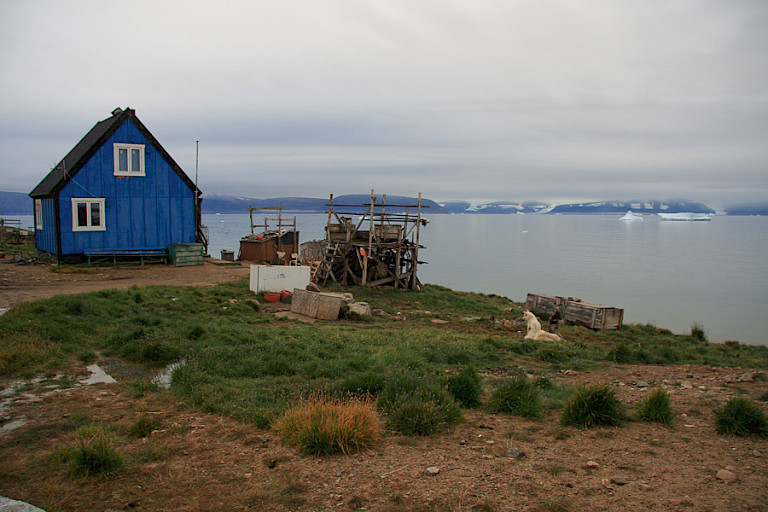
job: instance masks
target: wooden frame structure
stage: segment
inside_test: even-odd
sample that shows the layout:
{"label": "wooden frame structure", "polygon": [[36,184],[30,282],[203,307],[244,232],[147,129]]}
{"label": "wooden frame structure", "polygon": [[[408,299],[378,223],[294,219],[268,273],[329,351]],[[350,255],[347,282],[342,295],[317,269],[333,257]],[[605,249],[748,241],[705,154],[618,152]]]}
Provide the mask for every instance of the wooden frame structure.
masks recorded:
{"label": "wooden frame structure", "polygon": [[[244,237],[240,240],[240,250],[238,260],[261,261],[272,264],[298,264],[299,244],[299,234],[297,230],[296,217],[284,218],[282,214],[282,203],[277,207],[249,207],[251,234]],[[263,231],[257,233],[256,228],[262,226],[254,224],[254,211],[277,210],[277,218],[264,217]],[[270,222],[277,222],[277,229],[270,229]]]}
{"label": "wooden frame structure", "polygon": [[[418,261],[419,250],[425,248],[419,244],[421,228],[429,222],[422,217],[421,192],[416,205],[387,205],[385,194],[378,203],[372,189],[369,204],[339,205],[333,203],[333,194],[329,198],[325,246],[322,260],[317,263],[311,276],[316,283],[331,281],[347,286],[384,286],[417,291],[421,286],[417,276]],[[354,217],[360,217],[356,224],[352,221]]]}

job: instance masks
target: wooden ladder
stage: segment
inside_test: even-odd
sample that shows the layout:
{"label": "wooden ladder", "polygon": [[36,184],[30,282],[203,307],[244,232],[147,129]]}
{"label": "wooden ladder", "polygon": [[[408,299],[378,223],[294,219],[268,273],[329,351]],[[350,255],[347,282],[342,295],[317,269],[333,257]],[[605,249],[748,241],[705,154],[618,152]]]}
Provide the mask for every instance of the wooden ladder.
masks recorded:
{"label": "wooden ladder", "polygon": [[316,283],[321,280],[325,281],[330,277],[335,281],[335,276],[333,275],[332,268],[333,262],[340,253],[339,244],[337,243],[330,243],[325,247],[325,251],[323,255],[323,259],[318,262],[312,267],[311,274],[312,281]]}

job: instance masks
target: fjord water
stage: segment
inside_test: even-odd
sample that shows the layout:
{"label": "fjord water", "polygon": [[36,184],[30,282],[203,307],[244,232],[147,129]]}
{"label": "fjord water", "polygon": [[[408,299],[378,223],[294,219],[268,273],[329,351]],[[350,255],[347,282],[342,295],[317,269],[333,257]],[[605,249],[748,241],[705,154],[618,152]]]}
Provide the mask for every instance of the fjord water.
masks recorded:
{"label": "fjord water", "polygon": [[[710,341],[736,340],[744,343],[768,345],[768,328],[765,321],[768,301],[768,217],[715,217],[711,222],[682,222],[660,221],[657,216],[646,216],[644,221],[619,221],[619,215],[427,215],[430,224],[421,231],[421,244],[427,247],[420,254],[420,260],[428,262],[418,268],[421,282],[441,285],[457,290],[496,294],[524,303],[527,293],[578,297],[586,301],[625,309],[625,323],[650,323],[677,333],[689,333],[694,322],[703,327]],[[203,221],[210,229],[210,255],[218,256],[222,249],[237,251],[240,237],[250,231],[248,215],[204,215]],[[301,242],[322,238],[327,216],[323,214],[297,214]]]}

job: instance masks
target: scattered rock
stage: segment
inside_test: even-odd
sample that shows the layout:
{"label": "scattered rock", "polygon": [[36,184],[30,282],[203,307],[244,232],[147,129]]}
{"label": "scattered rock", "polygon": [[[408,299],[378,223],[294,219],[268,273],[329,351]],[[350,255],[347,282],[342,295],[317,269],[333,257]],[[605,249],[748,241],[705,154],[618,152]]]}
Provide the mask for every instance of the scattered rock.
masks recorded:
{"label": "scattered rock", "polygon": [[636,382],[636,387],[641,388],[647,388],[651,386],[645,381],[640,380]]}
{"label": "scattered rock", "polygon": [[507,451],[505,455],[509,458],[516,459],[524,457],[526,457],[526,453],[522,450],[513,447],[508,450]]}
{"label": "scattered rock", "polygon": [[623,476],[613,476],[615,477],[611,477],[610,482],[614,484],[619,485],[621,486],[626,485],[630,482],[628,478]]}
{"label": "scattered rock", "polygon": [[736,481],[737,477],[735,473],[726,469],[721,469],[716,473],[716,478],[725,482],[726,483],[732,483]]}
{"label": "scattered rock", "polygon": [[746,373],[741,376],[738,379],[739,382],[753,382],[754,380],[754,374],[750,373]]}
{"label": "scattered rock", "polygon": [[390,316],[382,309],[376,308],[378,309],[373,309],[371,313],[372,313],[373,316]]}
{"label": "scattered rock", "polygon": [[600,464],[594,461],[588,461],[583,467],[584,469],[589,470],[595,470],[600,468]]}
{"label": "scattered rock", "polygon": [[682,381],[681,388],[684,389],[693,389],[693,385],[691,382],[685,381],[683,383]]}
{"label": "scattered rock", "polygon": [[440,468],[435,466],[430,466],[425,469],[425,473],[430,476],[435,476],[440,473]]}
{"label": "scattered rock", "polygon": [[306,290],[309,291],[316,292],[320,292],[321,290],[319,286],[316,284],[311,282],[306,286]]}
{"label": "scattered rock", "polygon": [[4,497],[0,497],[0,509],[4,512],[45,512],[41,509],[33,506],[24,502],[18,501]]}
{"label": "scattered rock", "polygon": [[431,322],[435,324],[448,324],[449,322],[445,320],[439,319],[432,319]]}
{"label": "scattered rock", "polygon": [[349,304],[348,315],[353,315],[363,317],[372,315],[370,305],[366,302],[354,302]]}

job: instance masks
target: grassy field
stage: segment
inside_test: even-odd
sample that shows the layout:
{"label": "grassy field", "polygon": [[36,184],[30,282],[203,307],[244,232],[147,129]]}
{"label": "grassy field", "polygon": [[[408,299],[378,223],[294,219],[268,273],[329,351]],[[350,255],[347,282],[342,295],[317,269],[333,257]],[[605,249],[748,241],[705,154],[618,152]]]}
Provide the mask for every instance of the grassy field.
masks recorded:
{"label": "grassy field", "polygon": [[352,392],[359,389],[377,392],[387,386],[383,376],[398,373],[436,381],[470,366],[480,371],[514,375],[524,369],[532,374],[557,369],[588,369],[611,363],[688,364],[768,368],[768,348],[729,343],[711,345],[699,330],[685,337],[651,325],[626,325],[622,330],[597,332],[569,325],[561,328],[567,342],[559,344],[524,340],[522,334],[489,319],[515,319],[521,316],[522,306],[499,296],[458,292],[428,284],[420,293],[354,289],[355,297],[391,315],[401,314],[406,320],[397,322],[386,316],[310,324],[278,319],[262,309],[244,281],[212,287],[155,287],[100,291],[83,295],[61,296],[14,307],[0,318],[0,377],[48,373],[75,360],[86,362],[107,355],[157,367],[182,359],[187,363],[173,374],[172,389],[191,406],[266,428],[291,404],[310,394]]}

